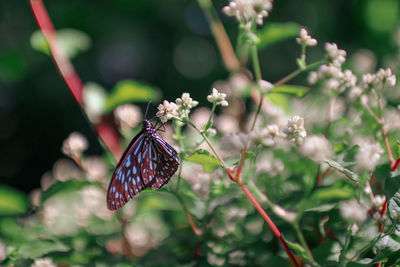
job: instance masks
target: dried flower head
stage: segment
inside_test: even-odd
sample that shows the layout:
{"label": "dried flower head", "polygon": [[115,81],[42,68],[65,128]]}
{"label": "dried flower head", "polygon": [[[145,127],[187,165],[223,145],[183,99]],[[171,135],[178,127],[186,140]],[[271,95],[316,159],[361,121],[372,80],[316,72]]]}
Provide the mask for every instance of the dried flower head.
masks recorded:
{"label": "dried flower head", "polygon": [[73,158],[80,158],[82,154],[82,152],[86,150],[88,146],[88,142],[86,138],[81,134],[77,132],[74,132],[70,134],[66,140],[64,140],[62,147],[62,153]]}
{"label": "dried flower head", "polygon": [[164,100],[162,104],[159,104],[158,109],[158,113],[157,111],[156,115],[160,120],[163,123],[173,118],[178,116],[177,106],[176,104],[172,102],[168,102],[167,100]]}
{"label": "dried flower head", "polygon": [[288,121],[287,126],[283,131],[286,135],[287,139],[288,139],[292,142],[296,142],[301,141],[305,138],[307,134],[305,129],[304,126],[304,118],[303,118],[299,116],[292,116]]}
{"label": "dried flower head", "polygon": [[301,45],[308,46],[316,46],[318,41],[310,36],[305,28],[301,28],[299,32],[299,36],[301,37],[296,38],[297,43]]}
{"label": "dried flower head", "polygon": [[213,88],[212,93],[213,94],[208,95],[207,98],[208,101],[214,104],[224,106],[228,106],[228,102],[225,100],[226,96],[226,94],[224,93],[219,93],[217,89]]}

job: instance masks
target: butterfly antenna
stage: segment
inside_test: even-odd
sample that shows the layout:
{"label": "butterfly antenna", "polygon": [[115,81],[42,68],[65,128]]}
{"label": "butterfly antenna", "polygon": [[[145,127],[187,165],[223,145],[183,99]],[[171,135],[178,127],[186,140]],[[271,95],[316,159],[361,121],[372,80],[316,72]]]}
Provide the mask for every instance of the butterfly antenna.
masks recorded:
{"label": "butterfly antenna", "polygon": [[151,103],[151,101],[150,99],[147,105],[144,118],[146,119],[147,118],[147,114],[149,107]]}

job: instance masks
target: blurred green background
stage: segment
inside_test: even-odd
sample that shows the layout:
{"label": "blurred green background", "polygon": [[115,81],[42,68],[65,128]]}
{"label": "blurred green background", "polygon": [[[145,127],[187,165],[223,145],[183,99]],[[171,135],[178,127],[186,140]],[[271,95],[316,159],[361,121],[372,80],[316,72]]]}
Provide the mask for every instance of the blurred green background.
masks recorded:
{"label": "blurred green background", "polygon": [[[154,85],[162,90],[163,98],[173,100],[185,91],[190,92],[193,98],[203,103],[212,85],[216,80],[228,78],[229,74],[225,69],[204,17],[196,1],[182,0],[157,1],[153,0],[78,1],[74,0],[44,1],[56,29],[71,28],[86,32],[91,40],[91,48],[73,59],[73,64],[84,83],[94,81],[110,91],[120,79],[132,79]],[[30,43],[32,33],[38,29],[30,9],[29,1],[1,0],[0,5],[0,183],[10,185],[26,192],[39,186],[40,178],[62,155],[60,149],[63,141],[72,131],[79,131],[89,138],[90,144],[89,154],[100,154],[102,150],[95,136],[58,73],[52,61],[48,56],[33,49]],[[398,48],[394,34],[400,22],[400,2],[396,0],[334,0],[330,1],[310,0],[279,0],[274,2],[274,8],[269,18],[264,22],[295,22],[308,28],[311,35],[318,40],[319,45],[309,53],[308,60],[319,59],[323,54],[323,43],[336,42],[351,55],[363,48],[374,51],[378,66]],[[299,53],[299,48],[294,39],[268,47],[260,53],[264,79],[274,82],[296,68],[295,60]],[[235,43],[238,23],[219,12],[228,1],[214,1],[214,5],[218,11],[226,27],[231,40]],[[306,77],[302,76],[294,82],[303,83]]]}

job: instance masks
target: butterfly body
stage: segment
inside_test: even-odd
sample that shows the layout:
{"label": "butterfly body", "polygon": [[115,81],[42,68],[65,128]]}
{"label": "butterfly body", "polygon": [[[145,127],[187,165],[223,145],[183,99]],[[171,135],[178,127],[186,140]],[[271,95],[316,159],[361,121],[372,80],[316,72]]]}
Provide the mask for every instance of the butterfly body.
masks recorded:
{"label": "butterfly body", "polygon": [[107,205],[110,210],[117,210],[127,203],[130,199],[141,191],[148,187],[152,189],[158,189],[168,183],[171,176],[177,171],[179,164],[179,160],[178,153],[166,142],[157,134],[157,131],[149,120],[144,120],[142,130],[131,142],[121,158],[114,172],[108,189],[107,198]]}

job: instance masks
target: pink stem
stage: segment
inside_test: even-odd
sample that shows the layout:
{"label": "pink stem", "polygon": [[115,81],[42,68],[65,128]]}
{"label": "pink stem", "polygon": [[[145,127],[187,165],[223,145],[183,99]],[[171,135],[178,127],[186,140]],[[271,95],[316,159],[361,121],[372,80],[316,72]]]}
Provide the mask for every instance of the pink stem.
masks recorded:
{"label": "pink stem", "polygon": [[[83,84],[69,60],[64,54],[58,45],[56,36],[56,32],[42,0],[31,0],[30,2],[32,10],[39,27],[48,43],[52,57],[58,70],[68,87],[75,100],[83,110],[84,108],[83,97]],[[100,122],[96,127],[97,132],[100,138],[111,152],[118,160],[122,153],[119,137],[114,128],[110,125],[104,122]]]}

